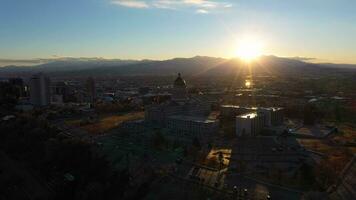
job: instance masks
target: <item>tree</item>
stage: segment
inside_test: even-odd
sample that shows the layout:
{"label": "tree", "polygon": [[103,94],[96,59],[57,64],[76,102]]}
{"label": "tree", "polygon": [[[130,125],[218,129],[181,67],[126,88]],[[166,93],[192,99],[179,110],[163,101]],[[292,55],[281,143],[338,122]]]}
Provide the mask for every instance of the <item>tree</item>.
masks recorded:
{"label": "tree", "polygon": [[316,110],[315,106],[311,104],[307,104],[304,108],[304,118],[303,116],[304,124],[307,125],[314,125],[316,118]]}
{"label": "tree", "polygon": [[199,151],[201,149],[201,145],[199,139],[196,137],[194,137],[192,143],[192,145],[198,149]]}
{"label": "tree", "polygon": [[327,193],[323,192],[312,191],[310,192],[309,192],[304,195],[303,195],[302,199],[305,200],[313,200],[328,199],[328,197]]}
{"label": "tree", "polygon": [[220,150],[218,153],[219,166],[219,170],[221,170],[224,163],[224,156],[222,152]]}
{"label": "tree", "polygon": [[314,171],[312,166],[304,162],[303,163],[299,169],[300,175],[300,180],[302,183],[300,184],[307,186],[311,186],[315,181]]}
{"label": "tree", "polygon": [[183,151],[183,156],[186,157],[188,156],[188,150],[187,146],[184,146]]}
{"label": "tree", "polygon": [[335,119],[338,123],[339,122],[342,120],[341,110],[340,109],[340,105],[339,104],[335,104],[334,109],[334,113]]}
{"label": "tree", "polygon": [[16,104],[18,99],[20,95],[19,90],[15,87],[9,83],[3,82],[1,82],[0,85],[0,105],[3,105],[7,107],[7,108],[11,108]]}
{"label": "tree", "polygon": [[155,148],[159,149],[163,148],[166,142],[166,140],[164,136],[163,135],[159,129],[158,131],[156,131],[153,137],[153,144]]}

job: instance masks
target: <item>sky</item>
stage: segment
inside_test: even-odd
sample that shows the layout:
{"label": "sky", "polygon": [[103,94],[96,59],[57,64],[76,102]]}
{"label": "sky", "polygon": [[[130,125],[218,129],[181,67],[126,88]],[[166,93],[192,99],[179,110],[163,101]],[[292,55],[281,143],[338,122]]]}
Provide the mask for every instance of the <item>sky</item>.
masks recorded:
{"label": "sky", "polygon": [[289,57],[295,57],[313,62],[356,63],[356,0],[350,0],[0,0],[0,61],[15,62],[23,62],[27,60],[46,59],[55,59],[65,57],[91,57],[133,59],[167,59],[176,57],[211,56],[230,58],[236,56],[236,50],[240,41],[247,38],[262,44],[262,54]]}

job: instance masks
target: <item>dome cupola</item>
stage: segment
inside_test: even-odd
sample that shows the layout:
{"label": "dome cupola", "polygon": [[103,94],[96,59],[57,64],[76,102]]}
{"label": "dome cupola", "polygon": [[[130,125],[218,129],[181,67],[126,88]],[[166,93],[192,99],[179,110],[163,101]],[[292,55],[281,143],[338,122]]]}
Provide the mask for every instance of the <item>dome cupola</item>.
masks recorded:
{"label": "dome cupola", "polygon": [[177,78],[174,82],[174,88],[186,88],[186,83],[184,79],[182,78],[180,73],[178,73],[178,77]]}

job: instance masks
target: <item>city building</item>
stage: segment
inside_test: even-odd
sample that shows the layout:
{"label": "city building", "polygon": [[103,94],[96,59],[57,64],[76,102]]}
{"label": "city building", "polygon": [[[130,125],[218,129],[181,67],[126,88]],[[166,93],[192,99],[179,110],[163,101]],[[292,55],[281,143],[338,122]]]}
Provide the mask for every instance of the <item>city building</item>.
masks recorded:
{"label": "city building", "polygon": [[171,94],[167,92],[163,92],[161,93],[148,93],[144,95],[141,96],[143,103],[144,104],[146,105],[154,103],[162,103],[166,101],[171,100]]}
{"label": "city building", "polygon": [[242,107],[235,105],[221,105],[220,108],[221,116],[224,118],[234,118],[238,115],[240,115],[257,110],[258,109],[254,107],[250,108],[246,107]]}
{"label": "city building", "polygon": [[89,77],[86,82],[86,84],[87,94],[89,98],[89,102],[91,103],[95,103],[96,99],[96,86],[95,81],[93,77]]}
{"label": "city building", "polygon": [[179,73],[177,78],[174,82],[174,87],[172,92],[172,96],[171,100],[164,101],[163,103],[154,103],[145,107],[145,122],[151,126],[159,128],[168,128],[169,132],[174,136],[178,135],[185,136],[181,138],[188,139],[194,137],[200,137],[206,136],[215,131],[217,126],[218,121],[214,120],[208,120],[207,117],[211,112],[211,108],[210,104],[203,101],[198,98],[190,98],[187,93],[187,86],[185,81]]}
{"label": "city building", "polygon": [[219,124],[217,120],[208,119],[207,117],[185,116],[187,115],[176,115],[168,117],[167,128],[171,131],[172,135],[179,139],[186,139],[190,140],[196,137],[200,140],[204,140],[208,138],[218,131]]}
{"label": "city building", "polygon": [[146,105],[145,114],[145,120],[149,123],[155,126],[162,127],[166,127],[168,117],[174,115],[200,116],[204,116],[209,114],[210,112],[210,107],[204,104],[198,104],[195,102],[192,103],[188,102],[182,105],[178,104],[173,101],[169,101],[171,102],[166,102],[162,104],[155,104],[147,106]]}
{"label": "city building", "polygon": [[158,103],[145,106],[145,121],[155,126],[162,127],[166,127],[168,117],[174,115],[199,116],[206,116],[210,113],[211,109],[209,104],[202,102],[195,98],[189,98],[186,89],[186,84],[185,80],[181,76],[179,73],[177,78],[174,82],[173,94],[171,100],[163,103]]}
{"label": "city building", "polygon": [[259,108],[258,107],[257,112],[264,115],[265,119],[265,126],[269,127],[274,126],[278,126],[283,124],[284,117],[283,116],[283,109],[281,108],[277,108],[271,107],[273,108]]}
{"label": "city building", "polygon": [[50,104],[50,79],[43,74],[44,73],[40,73],[32,76],[30,80],[30,101],[32,105],[37,106],[46,106]]}
{"label": "city building", "polygon": [[183,103],[189,99],[188,96],[187,90],[187,86],[185,80],[182,78],[180,73],[179,72],[178,76],[174,82],[173,87],[173,92],[172,90],[173,95],[172,96],[172,100],[173,100],[179,103]]}
{"label": "city building", "polygon": [[237,116],[236,119],[236,135],[239,136],[257,136],[265,126],[265,117],[263,114],[255,112],[251,112],[253,113],[249,113]]}
{"label": "city building", "polygon": [[10,77],[9,82],[13,87],[15,87],[16,90],[18,94],[18,97],[24,97],[28,96],[28,91],[27,91],[28,89],[26,85],[24,83],[22,78],[11,78]]}
{"label": "city building", "polygon": [[235,131],[238,136],[253,136],[258,135],[261,130],[266,127],[278,126],[283,124],[284,115],[283,114],[283,108],[275,107],[266,108],[262,107],[242,107],[235,105],[220,105],[220,114],[222,119],[235,119],[236,123]]}
{"label": "city building", "polygon": [[70,99],[70,94],[72,93],[69,86],[66,82],[60,81],[58,82],[54,82],[56,83],[51,84],[50,88],[51,90],[51,103],[54,104],[62,104],[69,101]]}

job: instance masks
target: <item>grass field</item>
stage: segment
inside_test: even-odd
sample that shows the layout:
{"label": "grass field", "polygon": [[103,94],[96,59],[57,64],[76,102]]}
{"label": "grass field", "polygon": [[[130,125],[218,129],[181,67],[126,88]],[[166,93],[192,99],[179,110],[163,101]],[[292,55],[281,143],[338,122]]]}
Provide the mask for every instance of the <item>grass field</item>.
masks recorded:
{"label": "grass field", "polygon": [[337,140],[345,142],[349,142],[356,141],[356,129],[353,127],[345,125],[342,125],[338,127],[340,134],[338,134],[332,139]]}
{"label": "grass field", "polygon": [[347,126],[338,126],[340,132],[328,139],[335,141],[341,145],[331,145],[328,140],[310,139],[296,139],[300,144],[307,149],[322,153],[328,157],[321,164],[326,165],[331,169],[337,174],[341,172],[341,171],[349,161],[352,157],[352,155],[356,153],[356,147],[351,147],[343,146],[346,142],[350,142],[355,141],[356,136],[356,132],[354,128]]}
{"label": "grass field", "polygon": [[122,122],[127,121],[142,119],[144,118],[144,112],[133,112],[129,113],[113,115],[108,115],[100,116],[98,121],[89,124],[81,125],[82,120],[75,120],[67,121],[66,123],[73,126],[77,126],[87,131],[88,133],[93,134],[101,134],[106,132],[116,127],[122,123]]}
{"label": "grass field", "polygon": [[319,152],[324,153],[328,153],[332,151],[333,149],[334,148],[326,144],[325,143],[324,141],[315,139],[297,139],[297,140],[304,148]]}

